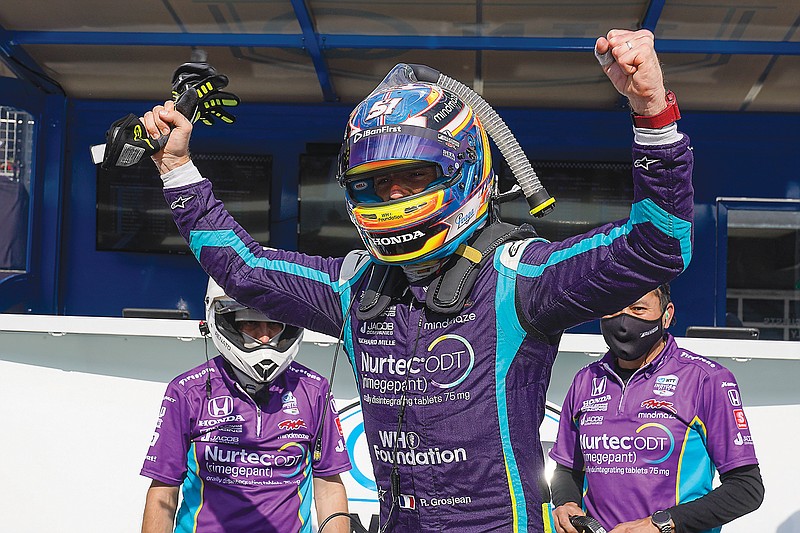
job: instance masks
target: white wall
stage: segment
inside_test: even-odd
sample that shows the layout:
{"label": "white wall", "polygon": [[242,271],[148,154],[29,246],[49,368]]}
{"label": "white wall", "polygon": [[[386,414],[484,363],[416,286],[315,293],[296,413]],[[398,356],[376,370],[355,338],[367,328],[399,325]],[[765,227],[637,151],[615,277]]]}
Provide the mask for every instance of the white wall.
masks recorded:
{"label": "white wall", "polygon": [[[145,491],[150,481],[138,474],[150,440],[165,385],[173,376],[205,360],[203,341],[197,338],[197,322],[152,320],[0,315],[0,419],[3,423],[0,451],[3,462],[0,490],[1,530],[22,533],[58,532],[63,533],[126,533],[139,531]],[[800,419],[800,343],[762,342],[682,340],[678,343],[700,353],[712,355],[735,372],[741,386],[767,490],[766,500],[759,510],[723,528],[726,533],[800,533],[800,500],[794,491],[794,481],[800,478],[800,463],[797,459],[795,435]],[[601,337],[588,335],[565,335],[547,398],[560,405],[574,372],[592,360],[592,355],[605,351]],[[329,339],[310,333],[298,360],[328,376],[333,347],[323,345]],[[341,353],[333,391],[339,400],[356,397],[352,371]],[[354,499],[350,509],[361,512],[363,524],[368,525],[371,506],[356,500],[370,495],[348,477]],[[354,427],[359,423],[354,417],[343,425]],[[554,428],[543,426],[543,435]]]}

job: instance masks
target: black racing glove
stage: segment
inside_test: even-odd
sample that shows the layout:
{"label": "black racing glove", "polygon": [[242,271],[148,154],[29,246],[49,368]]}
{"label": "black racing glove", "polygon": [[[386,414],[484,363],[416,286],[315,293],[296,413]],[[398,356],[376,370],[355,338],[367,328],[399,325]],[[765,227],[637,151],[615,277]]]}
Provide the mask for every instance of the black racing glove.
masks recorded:
{"label": "black racing glove", "polygon": [[193,123],[199,121],[211,126],[216,118],[229,125],[235,121],[235,117],[223,108],[239,106],[240,100],[235,94],[220,91],[228,85],[228,77],[218,73],[214,67],[204,62],[189,62],[182,65],[174,72],[172,80],[172,98],[176,105],[176,109]]}
{"label": "black racing glove", "polygon": [[607,530],[595,519],[589,516],[573,515],[569,517],[571,525],[577,529],[581,533],[607,533]]}
{"label": "black racing glove", "polygon": [[[220,74],[208,63],[203,61],[185,63],[178,68],[173,75],[172,84],[172,96],[177,110],[192,122],[200,121],[211,126],[216,118],[227,124],[235,122],[235,117],[223,108],[238,106],[240,100],[235,94],[219,91],[228,85],[228,78]],[[136,115],[130,114],[113,123],[106,133],[106,143],[101,167],[107,171],[116,167],[127,167],[137,164],[143,157],[152,155],[165,147],[169,135],[162,135],[156,140],[149,137],[142,123]]]}
{"label": "black racing glove", "polygon": [[137,164],[143,157],[152,155],[162,149],[167,140],[167,136],[162,136],[156,140],[149,137],[143,124],[136,115],[130,114],[112,123],[106,134],[106,143],[103,161],[101,167],[107,171],[116,167],[127,167]]}

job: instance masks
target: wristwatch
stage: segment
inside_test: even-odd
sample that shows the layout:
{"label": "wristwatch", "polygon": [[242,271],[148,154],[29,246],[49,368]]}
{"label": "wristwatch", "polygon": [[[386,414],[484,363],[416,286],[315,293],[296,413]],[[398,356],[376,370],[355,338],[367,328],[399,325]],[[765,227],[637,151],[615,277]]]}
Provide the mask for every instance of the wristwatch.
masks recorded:
{"label": "wristwatch", "polygon": [[672,522],[671,515],[668,511],[664,510],[656,510],[651,516],[651,521],[656,527],[660,533],[674,533],[675,531],[674,527]]}
{"label": "wristwatch", "polygon": [[638,128],[642,128],[659,129],[672,123],[681,118],[680,112],[675,94],[671,91],[667,91],[665,96],[667,105],[665,109],[656,115],[648,116],[639,115],[632,113],[631,115],[634,126]]}

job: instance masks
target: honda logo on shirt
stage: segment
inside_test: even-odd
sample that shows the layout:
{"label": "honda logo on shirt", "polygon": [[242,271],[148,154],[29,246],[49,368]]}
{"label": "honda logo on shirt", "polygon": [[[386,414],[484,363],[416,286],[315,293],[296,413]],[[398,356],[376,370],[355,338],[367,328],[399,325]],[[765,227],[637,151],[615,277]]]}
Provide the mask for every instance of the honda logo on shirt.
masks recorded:
{"label": "honda logo on shirt", "polygon": [[741,401],[739,393],[737,389],[732,389],[728,390],[728,395],[730,402],[732,406],[737,407],[741,406]]}
{"label": "honda logo on shirt", "polygon": [[604,377],[598,379],[596,377],[592,379],[592,396],[599,396],[604,394],[606,389],[606,379],[605,375]]}
{"label": "honda logo on shirt", "polygon": [[230,415],[233,411],[233,398],[230,396],[219,396],[209,400],[208,407],[209,415],[218,418]]}

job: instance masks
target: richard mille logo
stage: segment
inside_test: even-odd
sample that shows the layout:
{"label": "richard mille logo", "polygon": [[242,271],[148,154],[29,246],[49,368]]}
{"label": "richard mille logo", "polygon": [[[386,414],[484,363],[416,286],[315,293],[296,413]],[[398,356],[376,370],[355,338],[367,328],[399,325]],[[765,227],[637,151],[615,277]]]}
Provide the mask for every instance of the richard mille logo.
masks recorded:
{"label": "richard mille logo", "polygon": [[658,162],[661,160],[653,159],[648,159],[646,156],[634,161],[634,168],[642,168],[649,171],[649,166],[654,163]]}
{"label": "richard mille logo", "polygon": [[176,200],[171,203],[170,208],[173,210],[179,208],[184,208],[189,200],[193,199],[195,195],[191,195],[187,197],[179,196]]}

